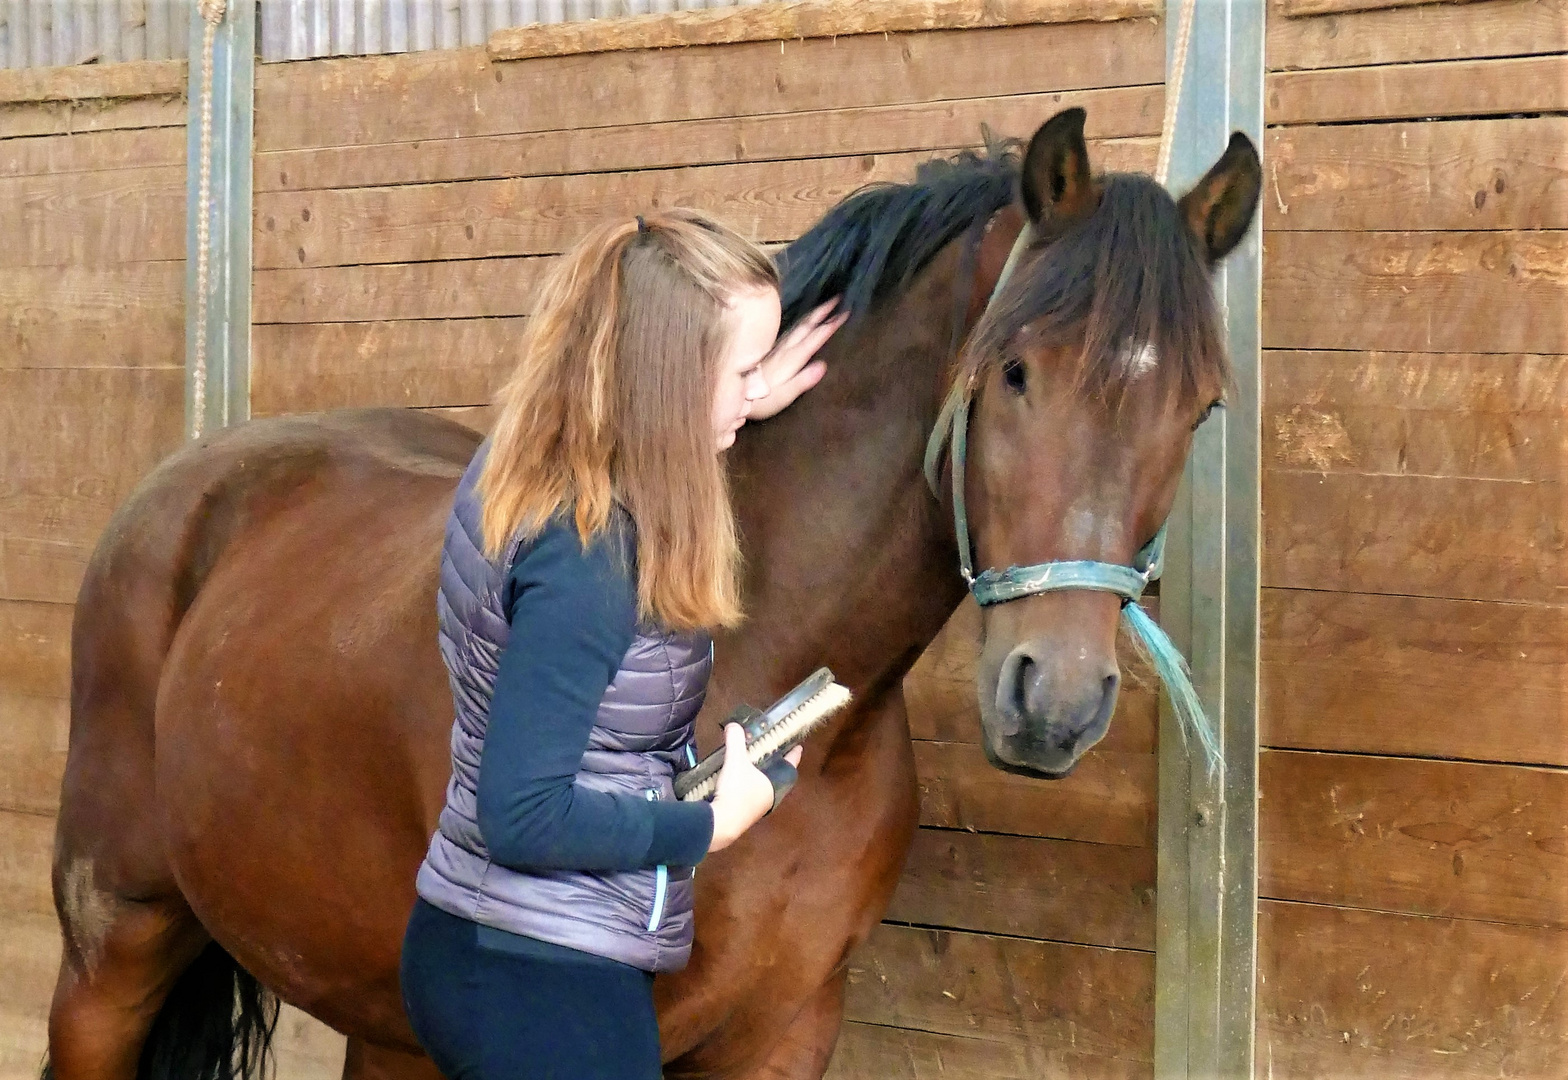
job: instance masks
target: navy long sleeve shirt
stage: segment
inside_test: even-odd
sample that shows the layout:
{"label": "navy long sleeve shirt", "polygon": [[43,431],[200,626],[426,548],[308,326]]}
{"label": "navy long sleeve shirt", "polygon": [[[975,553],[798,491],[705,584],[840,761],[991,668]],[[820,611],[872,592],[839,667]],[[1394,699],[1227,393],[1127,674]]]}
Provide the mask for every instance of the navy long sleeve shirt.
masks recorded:
{"label": "navy long sleeve shirt", "polygon": [[505,592],[511,635],[500,659],[480,766],[477,795],[478,827],[494,861],[516,869],[633,870],[661,865],[694,866],[708,850],[713,828],[712,809],[705,803],[666,802],[590,790],[574,784],[602,698],[634,639],[637,625],[637,597],[620,531],[603,532],[584,548],[572,523],[555,520],[516,558]]}

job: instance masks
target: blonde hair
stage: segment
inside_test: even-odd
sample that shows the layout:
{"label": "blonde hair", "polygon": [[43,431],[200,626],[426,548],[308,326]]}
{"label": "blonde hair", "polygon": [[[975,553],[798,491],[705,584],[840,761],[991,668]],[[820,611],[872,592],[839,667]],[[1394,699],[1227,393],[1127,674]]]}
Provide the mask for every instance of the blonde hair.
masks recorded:
{"label": "blonde hair", "polygon": [[497,559],[516,535],[532,538],[558,513],[570,507],[583,545],[609,526],[617,504],[635,524],[639,617],[673,629],[735,626],[741,619],[738,535],[711,419],[720,358],[734,331],[727,308],[736,291],[779,286],[778,272],[767,255],[741,235],[694,211],[671,210],[598,227],[559,261],[543,285],[515,369],[497,396],[498,415],[478,485],[486,553]]}

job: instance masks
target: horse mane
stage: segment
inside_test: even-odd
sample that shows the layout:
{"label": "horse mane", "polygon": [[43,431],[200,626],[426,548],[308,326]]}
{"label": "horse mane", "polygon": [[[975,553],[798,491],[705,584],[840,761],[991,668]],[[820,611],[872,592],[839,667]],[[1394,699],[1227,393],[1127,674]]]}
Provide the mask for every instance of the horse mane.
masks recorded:
{"label": "horse mane", "polygon": [[817,224],[776,256],[782,275],[783,328],[788,329],[819,304],[837,295],[856,321],[878,301],[904,288],[946,245],[972,227],[978,227],[1015,197],[1021,152],[1018,140],[993,139],[987,130],[984,151],[965,150],[952,157],[930,161],[918,166],[914,183],[877,183],[861,188],[836,205]]}

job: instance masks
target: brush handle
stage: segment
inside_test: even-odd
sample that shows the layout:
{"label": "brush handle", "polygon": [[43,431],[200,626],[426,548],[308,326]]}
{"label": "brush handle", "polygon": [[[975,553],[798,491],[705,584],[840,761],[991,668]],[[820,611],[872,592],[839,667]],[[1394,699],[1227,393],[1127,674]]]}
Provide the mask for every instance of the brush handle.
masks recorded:
{"label": "brush handle", "polygon": [[[729,723],[739,723],[744,730],[748,748],[802,704],[833,681],[833,673],[823,666],[764,711],[743,703],[737,706],[721,725],[721,729]],[[676,777],[674,782],[675,796],[681,800],[697,786],[718,773],[724,764],[726,751],[722,745],[691,769]],[[787,752],[804,740],[804,732],[799,739],[789,740],[754,764],[765,772],[782,759]],[[781,780],[770,775],[774,782],[777,795]]]}

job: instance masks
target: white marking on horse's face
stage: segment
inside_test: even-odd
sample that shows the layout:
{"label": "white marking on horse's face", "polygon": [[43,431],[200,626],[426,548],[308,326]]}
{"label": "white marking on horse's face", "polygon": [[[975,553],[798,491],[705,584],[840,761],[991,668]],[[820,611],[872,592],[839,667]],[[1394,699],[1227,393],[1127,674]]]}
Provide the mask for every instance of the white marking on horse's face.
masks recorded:
{"label": "white marking on horse's face", "polygon": [[1144,342],[1135,346],[1130,344],[1124,349],[1122,361],[1127,371],[1129,379],[1136,379],[1146,376],[1158,367],[1158,357],[1151,343]]}

